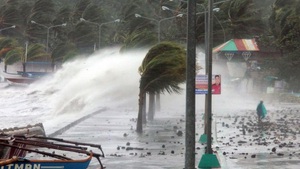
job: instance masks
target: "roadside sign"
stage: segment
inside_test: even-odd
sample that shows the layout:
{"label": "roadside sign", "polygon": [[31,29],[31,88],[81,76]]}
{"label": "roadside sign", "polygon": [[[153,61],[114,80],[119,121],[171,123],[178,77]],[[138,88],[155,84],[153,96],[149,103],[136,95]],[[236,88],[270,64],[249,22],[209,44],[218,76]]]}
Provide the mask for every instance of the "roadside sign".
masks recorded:
{"label": "roadside sign", "polygon": [[[195,94],[208,94],[208,75],[196,75],[196,85]],[[217,75],[213,75],[212,80],[212,94],[221,94],[221,75],[219,74],[215,74]]]}

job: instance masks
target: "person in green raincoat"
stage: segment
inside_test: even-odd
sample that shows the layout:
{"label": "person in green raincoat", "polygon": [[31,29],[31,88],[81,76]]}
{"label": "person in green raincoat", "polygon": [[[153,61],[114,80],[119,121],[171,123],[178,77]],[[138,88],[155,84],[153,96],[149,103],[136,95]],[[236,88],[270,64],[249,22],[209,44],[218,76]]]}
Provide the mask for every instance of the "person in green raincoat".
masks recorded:
{"label": "person in green raincoat", "polygon": [[256,110],[258,117],[258,122],[261,123],[261,120],[265,118],[267,114],[267,111],[264,105],[262,99],[257,106]]}

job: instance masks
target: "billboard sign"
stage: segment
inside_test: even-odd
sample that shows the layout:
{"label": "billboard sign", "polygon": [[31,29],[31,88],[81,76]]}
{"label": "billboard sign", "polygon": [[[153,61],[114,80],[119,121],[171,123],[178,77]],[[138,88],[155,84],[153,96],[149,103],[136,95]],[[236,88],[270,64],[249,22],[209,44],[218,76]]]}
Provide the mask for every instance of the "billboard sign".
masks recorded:
{"label": "billboard sign", "polygon": [[[196,83],[195,81],[196,85],[195,93],[198,94],[208,94],[208,75],[196,75],[196,79],[195,77]],[[212,76],[212,94],[221,94],[221,75],[217,74]]]}

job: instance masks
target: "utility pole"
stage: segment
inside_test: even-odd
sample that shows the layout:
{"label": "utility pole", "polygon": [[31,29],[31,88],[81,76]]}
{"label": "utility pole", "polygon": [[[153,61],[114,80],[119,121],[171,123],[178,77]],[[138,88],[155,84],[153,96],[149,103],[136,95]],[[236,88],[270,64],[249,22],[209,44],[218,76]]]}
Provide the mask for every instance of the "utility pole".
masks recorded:
{"label": "utility pole", "polygon": [[189,0],[188,3],[188,11],[187,30],[187,54],[186,77],[186,126],[185,147],[186,145],[185,154],[185,169],[194,169],[195,167],[195,84],[196,50],[196,40],[195,36],[196,36],[195,30],[196,26],[196,0]]}
{"label": "utility pole", "polygon": [[208,36],[207,40],[208,40],[207,46],[208,62],[208,95],[207,99],[208,103],[207,112],[207,152],[208,154],[212,154],[212,139],[211,134],[212,128],[211,130],[212,120],[212,51],[213,29],[213,12],[212,8],[213,4],[213,0],[210,0],[208,4],[208,28],[207,26],[208,33],[207,37]]}
{"label": "utility pole", "polygon": [[213,153],[212,148],[212,58],[213,30],[213,0],[209,0],[208,5],[208,18],[207,23],[208,21],[207,32],[208,36],[207,41],[208,39],[207,46],[208,62],[208,73],[208,84],[207,105],[207,115],[206,119],[207,123],[207,130],[206,128],[207,134],[207,150],[205,154],[202,157],[199,163],[198,168],[219,168],[220,166],[219,162],[217,158]]}

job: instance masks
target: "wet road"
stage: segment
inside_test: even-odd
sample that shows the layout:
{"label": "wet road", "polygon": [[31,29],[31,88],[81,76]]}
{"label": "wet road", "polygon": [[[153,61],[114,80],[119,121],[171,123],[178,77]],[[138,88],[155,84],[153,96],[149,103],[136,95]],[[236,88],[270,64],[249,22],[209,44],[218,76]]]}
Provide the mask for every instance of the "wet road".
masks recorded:
{"label": "wet road", "polygon": [[263,121],[262,126],[258,126],[255,110],[246,110],[242,112],[234,113],[230,116],[220,116],[216,117],[217,125],[217,135],[219,152],[222,153],[226,160],[226,164],[231,168],[240,169],[255,169],[268,168],[272,169],[274,168],[297,169],[300,165],[300,121],[299,108],[287,105],[268,110],[268,118]]}
{"label": "wet road", "polygon": [[[171,114],[167,112],[158,113],[156,119],[145,126],[143,135],[139,135],[135,132],[136,120],[135,122],[137,112],[134,110],[116,110],[108,109],[82,121],[77,125],[65,131],[56,137],[72,140],[97,144],[101,144],[106,156],[102,161],[107,168],[119,169],[123,168],[142,169],[161,169],[173,168],[180,169],[184,168],[184,155],[185,151],[184,138],[185,117],[182,115]],[[214,117],[213,137],[217,137],[217,142],[213,143],[214,150],[218,152],[219,160],[223,168],[246,169],[259,169],[264,168],[277,169],[296,169],[300,166],[299,133],[294,133],[297,129],[284,132],[281,124],[285,124],[285,127],[292,128],[292,124],[299,124],[299,116],[296,110],[283,109],[285,113],[295,112],[290,114],[291,118],[297,120],[286,120],[282,123],[277,120],[284,118],[284,113],[280,114],[281,110],[274,110],[270,111],[269,123],[265,121],[265,131],[259,130],[255,124],[255,116],[252,115],[253,112],[245,110],[243,114],[234,114],[231,116],[218,116]],[[201,158],[205,145],[196,142],[196,168]],[[197,134],[196,138],[197,142],[203,130],[202,126],[203,120],[197,120],[196,129]],[[89,169],[99,168],[98,161],[93,160]],[[272,153],[274,146],[277,150]],[[198,116],[197,119],[203,119]],[[183,134],[179,135],[182,130]]]}
{"label": "wet road", "polygon": [[[138,169],[157,168],[155,169],[164,168],[184,168],[184,135],[179,135],[185,125],[183,116],[170,115],[162,111],[163,116],[162,118],[161,114],[157,114],[157,120],[148,123],[145,127],[143,135],[139,135],[135,132],[136,120],[135,122],[136,112],[129,110],[125,111],[107,110],[83,121],[82,122],[66,131],[62,134],[56,136],[58,137],[70,140],[76,140],[82,142],[87,142],[97,144],[101,144],[106,156],[106,157],[102,159],[104,164],[107,168],[120,169],[127,168]],[[90,168],[98,168],[98,163],[94,160],[91,164]]]}

